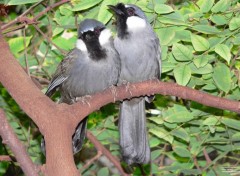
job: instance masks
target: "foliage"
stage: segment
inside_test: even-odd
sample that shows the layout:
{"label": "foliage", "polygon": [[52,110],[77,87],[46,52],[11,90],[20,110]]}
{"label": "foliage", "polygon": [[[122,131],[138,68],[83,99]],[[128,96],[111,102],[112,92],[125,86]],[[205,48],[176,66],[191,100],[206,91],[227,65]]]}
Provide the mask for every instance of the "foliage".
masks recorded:
{"label": "foliage", "polygon": [[[240,32],[240,5],[237,0],[214,0],[180,1],[171,4],[165,0],[123,0],[124,3],[135,3],[143,9],[161,41],[162,59],[162,81],[175,81],[179,84],[193,88],[210,94],[235,100],[240,100],[239,75],[240,62],[239,58]],[[239,162],[240,131],[240,122],[237,114],[204,106],[194,102],[189,102],[173,97],[165,97],[157,95],[153,105],[149,105],[148,114],[148,121],[149,137],[152,154],[151,172],[158,175],[176,175],[181,173],[185,175],[228,175],[224,168],[235,165]],[[115,33],[114,19],[111,12],[107,8],[107,4],[117,4],[116,0],[74,0],[70,3],[66,3],[49,12],[39,19],[38,27],[44,32],[45,37],[30,25],[20,32],[9,32],[5,31],[11,50],[22,66],[26,68],[26,59],[28,63],[28,69],[33,77],[46,87],[45,79],[49,80],[57,65],[64,57],[63,52],[56,48],[53,44],[64,50],[68,51],[72,49],[77,38],[77,24],[85,18],[95,18],[105,23]],[[7,111],[9,121],[20,139],[27,146],[29,154],[36,163],[43,163],[43,157],[39,147],[41,137],[33,124],[10,97],[1,86],[0,106]],[[119,156],[117,121],[117,111],[115,105],[108,105],[99,112],[91,114],[88,127],[97,137],[113,154]],[[19,12],[11,11],[3,21],[8,22],[30,7],[36,0],[11,0],[4,3],[15,6]],[[96,163],[82,172],[83,175],[108,175],[113,171]],[[33,11],[33,16],[38,14],[46,8],[40,4]],[[10,164],[0,164],[0,173],[4,173],[8,168]],[[77,155],[76,162],[79,168],[84,164]],[[93,148],[92,144],[87,143],[83,149]],[[133,173],[140,174],[140,169],[136,168]],[[0,154],[5,154],[7,151],[0,149]],[[148,171],[150,166],[145,166]],[[207,160],[209,156],[211,161]]]}

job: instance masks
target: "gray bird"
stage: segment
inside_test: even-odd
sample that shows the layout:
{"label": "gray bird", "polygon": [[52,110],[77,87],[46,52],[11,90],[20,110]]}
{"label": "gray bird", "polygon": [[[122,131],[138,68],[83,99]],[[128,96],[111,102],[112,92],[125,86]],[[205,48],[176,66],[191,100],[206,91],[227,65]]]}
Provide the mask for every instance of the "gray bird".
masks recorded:
{"label": "gray bird", "polygon": [[[87,19],[80,23],[78,33],[78,39],[75,48],[67,54],[67,55],[58,66],[56,71],[48,87],[46,94],[49,97],[54,94],[56,90],[59,90],[61,95],[60,103],[64,103],[71,104],[75,102],[77,97],[81,97],[87,95],[93,94],[97,92],[102,91],[107,88],[113,85],[116,85],[118,80],[120,69],[120,61],[119,56],[116,50],[115,50],[112,36],[110,30],[105,27],[102,23],[93,19]],[[85,138],[86,132],[87,117],[81,121],[77,127],[72,140],[73,152],[74,154],[80,151],[82,147]],[[45,146],[43,141],[42,148],[45,154]]]}
{"label": "gray bird", "polygon": [[[114,45],[120,56],[121,64],[121,69],[118,83],[133,82],[138,82],[151,79],[160,79],[161,68],[160,53],[160,46],[158,37],[154,32],[143,11],[135,5],[130,4],[126,5],[120,3],[115,6],[109,5],[109,8],[114,11],[116,16],[117,36],[114,41]],[[126,163],[130,165],[135,163],[140,164],[145,164],[150,162],[150,148],[149,146],[146,128],[145,99],[150,101],[151,97],[140,97],[122,101],[120,107],[119,121],[120,141],[120,146],[123,159]]]}

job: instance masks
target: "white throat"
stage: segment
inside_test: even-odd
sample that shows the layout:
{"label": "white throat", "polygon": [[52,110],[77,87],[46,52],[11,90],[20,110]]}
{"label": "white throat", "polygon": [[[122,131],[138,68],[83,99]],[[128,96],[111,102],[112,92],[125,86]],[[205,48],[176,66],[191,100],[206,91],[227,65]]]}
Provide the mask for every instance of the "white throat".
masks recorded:
{"label": "white throat", "polygon": [[138,31],[138,30],[143,28],[146,27],[146,21],[143,19],[139,17],[135,16],[130,16],[132,17],[128,17],[126,23],[129,31],[131,32]]}
{"label": "white throat", "polygon": [[87,51],[87,48],[84,42],[82,41],[84,40],[78,39],[76,43],[76,48],[77,48],[82,51]]}
{"label": "white throat", "polygon": [[112,34],[111,36],[111,31],[108,29],[103,29],[105,30],[101,31],[99,38],[100,45],[102,46],[107,43],[108,43],[110,38],[111,38]]}

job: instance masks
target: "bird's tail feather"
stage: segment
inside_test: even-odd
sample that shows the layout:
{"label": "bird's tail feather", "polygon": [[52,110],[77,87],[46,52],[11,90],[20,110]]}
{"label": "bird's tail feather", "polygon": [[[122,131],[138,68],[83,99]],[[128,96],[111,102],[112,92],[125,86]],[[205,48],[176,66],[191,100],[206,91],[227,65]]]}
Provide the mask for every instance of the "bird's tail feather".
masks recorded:
{"label": "bird's tail feather", "polygon": [[150,162],[150,149],[147,136],[146,125],[145,102],[144,98],[133,98],[135,99],[127,100],[123,101],[123,102],[120,107],[119,123],[120,139],[120,145],[123,159],[128,165],[135,163],[142,164],[146,164]]}
{"label": "bird's tail feather", "polygon": [[88,117],[87,117],[83,119],[78,125],[74,134],[73,135],[72,139],[73,151],[74,154],[78,153],[81,149],[83,145],[85,137],[86,137],[87,123],[87,121]]}

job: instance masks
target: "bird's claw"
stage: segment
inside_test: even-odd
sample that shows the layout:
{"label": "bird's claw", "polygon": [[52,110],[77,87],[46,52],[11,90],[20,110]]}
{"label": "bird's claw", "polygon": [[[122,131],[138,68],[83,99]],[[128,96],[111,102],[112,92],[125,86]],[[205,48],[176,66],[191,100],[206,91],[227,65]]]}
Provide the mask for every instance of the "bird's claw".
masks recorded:
{"label": "bird's claw", "polygon": [[86,104],[90,107],[91,107],[91,106],[88,100],[86,100],[91,98],[91,95],[87,95],[80,97],[76,97],[75,100],[75,102],[83,102],[81,103]]}

